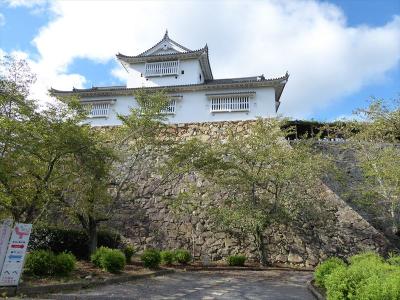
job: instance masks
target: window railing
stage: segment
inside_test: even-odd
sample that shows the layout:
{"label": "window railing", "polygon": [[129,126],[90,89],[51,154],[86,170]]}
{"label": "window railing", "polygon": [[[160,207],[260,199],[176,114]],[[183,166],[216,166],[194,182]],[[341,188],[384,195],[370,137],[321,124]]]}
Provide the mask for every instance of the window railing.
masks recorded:
{"label": "window railing", "polygon": [[178,74],[179,65],[179,61],[167,61],[163,62],[145,63],[145,75],[146,77],[155,76],[176,75]]}
{"label": "window railing", "polygon": [[249,111],[250,107],[249,96],[247,95],[245,96],[234,96],[212,97],[211,100],[211,112],[223,112],[244,111]]}
{"label": "window railing", "polygon": [[166,114],[175,114],[176,108],[176,101],[175,99],[171,99],[169,102],[167,107],[162,110],[161,109],[161,113]]}
{"label": "window railing", "polygon": [[88,114],[89,119],[90,118],[103,117],[107,117],[109,113],[110,105],[110,103],[89,103],[83,105]]}

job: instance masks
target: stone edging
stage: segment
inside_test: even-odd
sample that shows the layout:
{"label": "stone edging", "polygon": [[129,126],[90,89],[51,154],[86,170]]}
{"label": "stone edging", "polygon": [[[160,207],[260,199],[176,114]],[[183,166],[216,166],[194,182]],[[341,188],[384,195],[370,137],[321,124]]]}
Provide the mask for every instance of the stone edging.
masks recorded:
{"label": "stone edging", "polygon": [[313,280],[307,282],[307,288],[313,295],[317,300],[325,300],[326,298],[322,295],[321,294],[313,285]]}
{"label": "stone edging", "polygon": [[27,286],[17,288],[13,287],[4,288],[0,288],[0,296],[14,296],[19,295],[34,296],[61,292],[69,290],[75,290],[88,288],[97,286],[101,285],[105,285],[125,282],[135,280],[158,276],[173,273],[176,271],[168,268],[168,270],[163,270],[151,272],[152,273],[142,274],[127,275],[123,276],[114,278],[110,278],[103,280],[96,280],[88,282],[82,282],[59,284],[53,284],[49,285],[35,286],[31,287]]}

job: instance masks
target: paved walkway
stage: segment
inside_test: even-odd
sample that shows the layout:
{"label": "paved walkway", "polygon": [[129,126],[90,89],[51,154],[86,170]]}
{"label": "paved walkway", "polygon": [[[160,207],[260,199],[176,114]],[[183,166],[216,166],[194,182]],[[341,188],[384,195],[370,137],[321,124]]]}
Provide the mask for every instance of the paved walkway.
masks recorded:
{"label": "paved walkway", "polygon": [[200,299],[204,300],[221,299],[249,299],[253,300],[260,299],[288,300],[292,299],[313,300],[313,297],[306,287],[306,282],[311,279],[312,274],[308,272],[282,271],[237,271],[211,272],[207,271],[187,272],[179,272],[167,275],[125,283],[105,286],[101,287],[63,294],[50,295],[49,299],[94,299],[98,300],[105,299],[150,299],[154,300],[163,299]]}

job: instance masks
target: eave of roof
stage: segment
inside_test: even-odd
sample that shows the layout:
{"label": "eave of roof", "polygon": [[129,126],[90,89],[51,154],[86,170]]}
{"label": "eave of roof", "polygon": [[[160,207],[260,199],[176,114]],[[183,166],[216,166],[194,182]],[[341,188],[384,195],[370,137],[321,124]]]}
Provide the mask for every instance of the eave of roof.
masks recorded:
{"label": "eave of roof", "polygon": [[145,56],[137,55],[139,56],[129,56],[119,53],[115,56],[119,59],[125,62],[130,63],[140,63],[154,61],[160,61],[174,59],[182,59],[197,58],[201,56],[204,52],[208,52],[208,50],[207,46],[203,47],[203,48],[196,50],[186,52],[176,53],[172,53],[160,54]]}
{"label": "eave of roof", "polygon": [[116,55],[119,60],[123,62],[131,64],[151,62],[173,60],[198,59],[205,78],[207,80],[212,80],[213,76],[210,64],[208,51],[208,47],[206,44],[203,48],[193,51],[181,53],[174,53],[162,54],[147,56],[128,56],[121,54]]}
{"label": "eave of roof", "polygon": [[273,87],[275,90],[275,101],[279,102],[283,89],[288,79],[289,76],[286,72],[286,75],[281,77],[276,78],[266,79],[262,76],[241,78],[219,79],[207,81],[206,83],[200,84],[179,85],[171,86],[147,87],[132,88],[122,87],[95,87],[88,89],[74,89],[71,91],[63,91],[54,89],[50,89],[50,93],[55,96],[64,97],[74,96],[83,97],[115,96],[132,95],[134,91],[143,89],[144,90],[163,90],[167,92],[187,92],[205,90],[217,90],[233,88],[246,88],[269,87]]}

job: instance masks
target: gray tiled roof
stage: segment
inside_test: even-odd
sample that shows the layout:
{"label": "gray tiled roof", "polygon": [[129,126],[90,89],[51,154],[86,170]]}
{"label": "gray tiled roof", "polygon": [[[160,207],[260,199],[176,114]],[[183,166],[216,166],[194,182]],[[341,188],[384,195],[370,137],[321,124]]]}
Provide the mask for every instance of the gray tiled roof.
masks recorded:
{"label": "gray tiled roof", "polygon": [[224,86],[231,85],[234,87],[236,85],[240,85],[244,87],[248,84],[254,86],[253,84],[259,84],[263,86],[267,83],[271,83],[273,87],[275,83],[276,84],[281,84],[283,81],[288,79],[289,75],[287,72],[286,75],[281,77],[266,79],[263,75],[250,77],[235,78],[215,79],[204,82],[206,83],[198,84],[175,85],[169,86],[145,87],[132,88],[128,88],[125,86],[116,86],[94,87],[85,89],[81,89],[73,88],[72,91],[63,91],[51,88],[50,91],[53,95],[80,94],[99,91],[97,92],[108,91],[110,92],[115,91],[126,91],[144,89],[153,90],[166,89],[164,90],[178,89],[194,87],[205,87],[203,88]]}
{"label": "gray tiled roof", "polygon": [[163,90],[167,92],[181,92],[204,91],[216,91],[226,89],[244,89],[266,87],[273,87],[275,92],[276,111],[279,107],[281,95],[289,77],[288,72],[284,76],[276,78],[265,79],[263,75],[259,76],[236,78],[231,78],[210,80],[204,83],[200,84],[177,85],[171,86],[144,87],[132,88],[128,88],[124,86],[93,87],[86,89],[77,89],[75,88],[71,91],[63,91],[50,88],[50,94],[60,97],[65,97],[76,96],[85,98],[107,96],[115,96],[122,95],[126,96],[133,95],[134,92],[141,89],[148,90]]}
{"label": "gray tiled roof", "polygon": [[135,58],[146,57],[159,56],[175,54],[180,54],[180,53],[170,53],[154,55],[146,55],[146,53],[154,49],[161,44],[166,41],[179,47],[186,51],[181,53],[181,54],[185,53],[190,53],[203,52],[207,46],[197,50],[191,50],[178,43],[170,38],[169,38],[168,34],[168,30],[166,30],[166,31],[162,40],[161,40],[153,46],[145,51],[135,56],[129,56],[119,53],[115,56],[122,59],[125,58]]}

